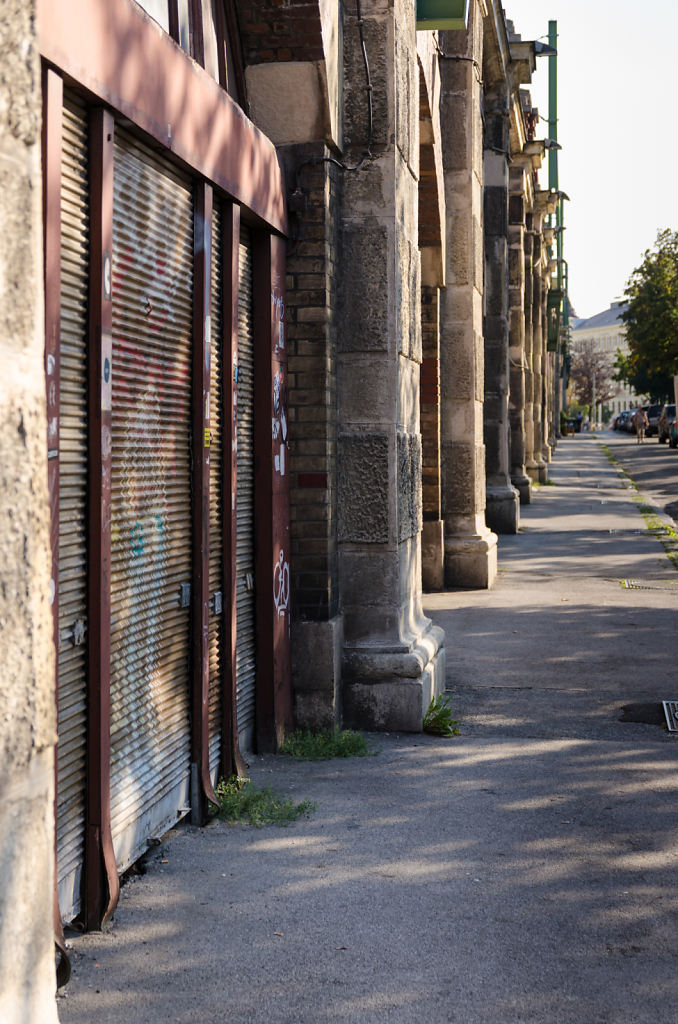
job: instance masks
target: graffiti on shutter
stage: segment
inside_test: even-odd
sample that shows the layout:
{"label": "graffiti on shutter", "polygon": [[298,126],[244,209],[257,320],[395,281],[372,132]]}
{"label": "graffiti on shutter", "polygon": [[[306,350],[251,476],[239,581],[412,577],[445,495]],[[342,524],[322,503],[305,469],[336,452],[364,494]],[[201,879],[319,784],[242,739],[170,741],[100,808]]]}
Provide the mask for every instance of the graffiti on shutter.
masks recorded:
{"label": "graffiti on shutter", "polygon": [[255,717],[255,677],[256,657],[254,567],[254,336],[253,327],[252,248],[248,228],[241,226],[240,255],[238,343],[237,435],[237,539],[236,570],[237,577],[236,606],[237,640],[236,646],[237,722],[241,748],[247,750],[253,748]]}
{"label": "graffiti on shutter", "polygon": [[116,131],[114,160],[112,493],[111,524],[111,828],[118,869],[123,870],[145,849],[149,839],[164,831],[187,808],[190,748],[189,709],[189,610],[182,598],[191,581],[191,479],[190,475],[193,219],[192,185],[171,164],[122,130]]}
{"label": "graffiti on shutter", "polygon": [[[215,199],[213,214],[211,280],[210,428],[210,548],[209,571],[210,593],[209,644],[209,720],[210,772],[214,782],[219,769],[224,645],[224,623],[223,612],[226,589],[223,561],[223,521],[224,511],[222,471],[223,467],[223,384],[222,379],[223,357],[223,273],[221,211],[218,199]],[[230,516],[230,502],[225,506]]]}

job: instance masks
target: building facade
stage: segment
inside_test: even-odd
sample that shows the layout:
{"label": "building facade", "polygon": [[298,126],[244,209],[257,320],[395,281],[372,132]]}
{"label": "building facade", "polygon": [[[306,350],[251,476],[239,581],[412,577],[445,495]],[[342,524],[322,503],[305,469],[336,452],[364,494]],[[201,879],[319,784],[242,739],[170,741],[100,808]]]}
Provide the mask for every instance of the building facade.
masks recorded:
{"label": "building facade", "polygon": [[[519,38],[497,0],[471,0],[466,28],[419,31],[410,0],[341,6],[328,0],[315,3],[39,0],[12,5],[2,46],[13,83],[0,117],[3,176],[3,343],[10,358],[2,395],[8,533],[4,536],[3,637],[10,671],[0,686],[5,757],[2,793],[4,878],[0,944],[13,941],[18,901],[33,942],[20,969],[2,979],[1,1017],[11,1023],[53,1020],[51,942],[67,921],[100,928],[115,911],[120,876],[157,835],[185,816],[204,822],[220,775],[244,774],[249,750],[273,750],[293,724],[418,731],[428,702],[443,690],[452,652],[422,610],[422,589],[491,587],[496,573],[498,537],[518,530],[520,504],[530,501],[532,481],[544,480],[555,437],[555,357],[546,340],[547,298],[553,271],[547,222],[556,199],[537,179],[544,148],[525,86],[536,68],[537,45]],[[41,884],[30,892],[19,867],[30,841]],[[25,777],[33,778],[31,828],[25,823]]]}
{"label": "building facade", "polygon": [[[608,309],[589,318],[577,319],[572,323],[571,338],[573,346],[590,344],[596,352],[604,354],[613,366],[618,351],[628,357],[629,351],[624,322],[620,319],[628,304],[623,300],[615,300]],[[619,382],[614,385],[616,389],[614,394],[604,405],[613,417],[623,410],[636,407],[638,397],[633,389],[623,382]],[[602,405],[598,405],[591,418],[599,422],[602,418]]]}

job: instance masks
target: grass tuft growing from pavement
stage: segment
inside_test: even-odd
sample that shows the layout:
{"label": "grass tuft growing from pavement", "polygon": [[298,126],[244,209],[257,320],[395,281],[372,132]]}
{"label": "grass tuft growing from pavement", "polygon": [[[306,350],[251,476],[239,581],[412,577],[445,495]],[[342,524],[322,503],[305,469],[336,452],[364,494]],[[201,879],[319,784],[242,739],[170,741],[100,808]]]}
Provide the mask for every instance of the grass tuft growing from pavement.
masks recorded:
{"label": "grass tuft growing from pavement", "polygon": [[325,760],[341,758],[375,756],[379,749],[371,749],[362,734],[351,730],[335,728],[313,732],[309,730],[298,730],[285,739],[278,753],[302,760]]}
{"label": "grass tuft growing from pavement", "polygon": [[432,700],[423,718],[423,731],[433,735],[448,737],[461,735],[457,727],[458,721],[452,718],[452,713],[449,703],[451,697],[447,694],[441,694]]}
{"label": "grass tuft growing from pavement", "polygon": [[276,794],[270,786],[260,787],[253,785],[249,779],[233,776],[227,781],[223,779],[219,782],[216,792],[220,806],[219,817],[227,822],[247,824],[259,828],[265,825],[286,826],[301,817],[307,817],[315,810],[317,805],[308,799],[296,804],[290,799],[283,798]]}
{"label": "grass tuft growing from pavement", "polygon": [[662,545],[667,558],[671,563],[674,569],[678,570],[678,532],[661,518],[650,504],[641,495],[635,482],[630,475],[623,467],[610,448],[603,443],[601,447],[608,460],[615,468],[619,476],[628,482],[629,489],[634,492],[632,496],[645,522],[648,531],[658,539]]}

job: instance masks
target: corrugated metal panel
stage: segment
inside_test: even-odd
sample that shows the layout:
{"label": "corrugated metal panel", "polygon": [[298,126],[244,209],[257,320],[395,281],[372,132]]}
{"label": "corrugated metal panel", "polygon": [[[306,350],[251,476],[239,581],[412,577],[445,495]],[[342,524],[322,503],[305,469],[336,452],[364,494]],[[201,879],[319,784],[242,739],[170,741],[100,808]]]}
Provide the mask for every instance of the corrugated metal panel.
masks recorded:
{"label": "corrugated metal panel", "polygon": [[255,624],[254,559],[254,354],[252,264],[251,242],[248,229],[243,226],[241,230],[239,300],[237,440],[237,549],[236,562],[237,584],[236,600],[237,628],[236,663],[237,681],[237,724],[242,749],[252,749],[254,736],[256,643]]}
{"label": "corrugated metal panel", "polygon": [[61,189],[61,294],[59,510],[59,608],[57,844],[59,901],[63,919],[70,922],[80,911],[80,892],[84,854],[85,810],[87,623],[87,370],[89,238],[87,113],[83,104],[67,94],[64,99]]}
{"label": "corrugated metal panel", "polygon": [[209,575],[211,606],[209,625],[209,704],[210,772],[214,780],[219,770],[224,657],[224,623],[223,612],[215,601],[215,595],[220,595],[223,608],[226,596],[223,560],[223,519],[224,511],[222,474],[223,466],[223,394],[222,379],[223,357],[223,273],[221,211],[217,200],[214,204],[213,217],[211,273],[211,351],[210,374],[210,545]]}
{"label": "corrugated metal panel", "polygon": [[114,162],[113,343],[111,617],[111,829],[118,867],[122,871],[143,851],[149,838],[166,828],[187,803],[190,757],[189,700],[189,648],[190,606],[181,607],[181,589],[191,581],[191,479],[190,472],[193,251],[193,207],[191,185],[173,166],[123,131],[116,131]]}

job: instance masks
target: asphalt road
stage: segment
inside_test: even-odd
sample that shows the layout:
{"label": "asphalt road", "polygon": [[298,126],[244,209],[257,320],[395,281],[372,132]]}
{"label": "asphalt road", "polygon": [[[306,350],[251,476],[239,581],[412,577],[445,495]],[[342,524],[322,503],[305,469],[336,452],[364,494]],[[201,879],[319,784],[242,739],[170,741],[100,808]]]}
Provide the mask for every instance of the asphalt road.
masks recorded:
{"label": "asphalt road", "polygon": [[649,438],[640,446],[634,435],[607,430],[598,432],[598,436],[611,448],[626,470],[633,478],[640,490],[656,499],[655,503],[666,510],[673,518],[678,519],[678,449],[674,450],[670,449],[668,443],[659,444],[656,437]]}
{"label": "asphalt road", "polygon": [[149,856],[147,871],[124,886],[114,926],[108,933],[72,937],[73,979],[58,1001],[62,1024],[323,1024],[328,1021],[367,1024],[678,1024],[678,893],[678,742],[653,717],[662,698],[678,699],[676,672],[677,573],[647,529],[630,490],[592,436],[562,441],[550,469],[554,485],[541,487],[524,513],[520,534],[500,540],[499,578],[493,590],[427,595],[426,612],[446,630],[447,678],[462,735],[450,740],[421,735],[372,736],[377,756],[340,762],[301,763],[273,756],[251,758],[250,777],[296,799],[316,800],[316,813],[286,829],[255,829],[217,824],[204,830],[179,828]]}

